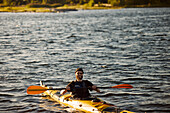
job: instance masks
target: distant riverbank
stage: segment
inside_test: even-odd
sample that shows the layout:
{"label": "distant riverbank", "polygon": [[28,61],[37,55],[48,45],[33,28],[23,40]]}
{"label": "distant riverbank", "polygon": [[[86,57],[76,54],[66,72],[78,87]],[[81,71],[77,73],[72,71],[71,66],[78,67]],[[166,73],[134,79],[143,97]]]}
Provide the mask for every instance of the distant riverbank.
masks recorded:
{"label": "distant riverbank", "polygon": [[24,12],[29,12],[38,13],[45,12],[43,13],[48,12],[59,13],[60,12],[75,11],[77,11],[77,9],[73,9],[65,8],[61,9],[57,8],[29,8],[25,7],[21,6],[23,7],[8,7],[0,8],[0,12],[11,12],[15,13]]}
{"label": "distant riverbank", "polygon": [[154,5],[150,6],[152,5],[137,5],[129,6],[117,7],[113,7],[109,4],[103,4],[99,6],[98,5],[97,3],[96,5],[95,5],[92,7],[90,7],[86,5],[67,5],[56,7],[42,6],[44,5],[36,7],[31,7],[27,5],[25,6],[14,6],[16,7],[10,6],[4,6],[2,7],[1,5],[0,10],[0,12],[12,12],[16,13],[21,12],[36,12],[34,13],[49,12],[57,13],[71,11],[86,10],[90,10],[105,9],[114,9],[129,8],[145,8],[160,7],[170,7],[169,5],[165,6],[166,5],[162,6],[158,5],[152,6]]}
{"label": "distant riverbank", "polygon": [[103,9],[118,9],[123,7],[111,7],[111,5],[109,4],[104,4],[100,6],[96,5],[92,7],[91,7],[87,5],[72,5],[56,6],[57,7],[53,6],[53,7],[50,5],[37,5],[31,6],[27,5],[23,6],[16,6],[14,7],[10,6],[12,7],[7,6],[3,7],[0,7],[0,12],[17,12],[15,13],[20,12],[38,12],[36,13],[41,12],[52,12],[56,13],[61,12],[73,11],[84,10],[88,10]]}

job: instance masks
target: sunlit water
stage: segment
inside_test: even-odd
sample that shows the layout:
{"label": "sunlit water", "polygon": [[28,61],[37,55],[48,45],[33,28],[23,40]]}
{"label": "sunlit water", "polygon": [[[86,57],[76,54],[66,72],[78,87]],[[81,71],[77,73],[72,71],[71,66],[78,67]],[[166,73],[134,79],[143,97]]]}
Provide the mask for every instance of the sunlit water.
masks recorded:
{"label": "sunlit water", "polygon": [[20,112],[18,113],[51,112],[68,112],[72,110],[60,105],[52,100],[46,98],[39,95],[27,95],[26,90],[30,85],[39,85],[39,81],[43,80],[47,85],[57,87],[65,87],[70,81],[75,79],[74,71],[77,67],[81,67],[85,70],[84,78],[89,80],[98,86],[112,86],[125,83],[133,85],[134,89],[102,89],[103,93],[92,92],[92,94],[108,102],[116,105],[123,109],[134,111],[140,113],[169,113],[170,111],[170,38],[170,8],[154,8],[142,9],[100,10],[86,11],[88,10],[82,11],[63,13],[0,13],[0,113],[13,113]]}

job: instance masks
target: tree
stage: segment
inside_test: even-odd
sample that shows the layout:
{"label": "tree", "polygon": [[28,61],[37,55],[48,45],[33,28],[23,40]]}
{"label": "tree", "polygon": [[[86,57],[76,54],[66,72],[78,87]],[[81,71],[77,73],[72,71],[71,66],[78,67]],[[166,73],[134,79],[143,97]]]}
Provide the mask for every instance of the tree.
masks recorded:
{"label": "tree", "polygon": [[11,4],[11,0],[3,0],[3,4],[9,6]]}
{"label": "tree", "polygon": [[42,0],[42,4],[47,4],[48,0]]}
{"label": "tree", "polygon": [[107,0],[109,1],[107,2],[113,6],[117,6],[121,3],[120,2],[119,0]]}
{"label": "tree", "polygon": [[94,0],[90,0],[88,4],[90,7],[94,6],[95,3]]}

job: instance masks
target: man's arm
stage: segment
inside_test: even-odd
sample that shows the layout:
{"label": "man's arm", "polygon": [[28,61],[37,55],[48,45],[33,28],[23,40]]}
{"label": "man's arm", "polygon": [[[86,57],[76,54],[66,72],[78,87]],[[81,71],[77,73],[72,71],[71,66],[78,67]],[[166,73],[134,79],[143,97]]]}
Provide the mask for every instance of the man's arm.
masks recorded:
{"label": "man's arm", "polygon": [[93,84],[92,89],[98,92],[100,92],[100,90],[94,85]]}
{"label": "man's arm", "polygon": [[65,90],[61,90],[60,95],[64,95],[66,92],[70,90],[70,87],[68,85]]}

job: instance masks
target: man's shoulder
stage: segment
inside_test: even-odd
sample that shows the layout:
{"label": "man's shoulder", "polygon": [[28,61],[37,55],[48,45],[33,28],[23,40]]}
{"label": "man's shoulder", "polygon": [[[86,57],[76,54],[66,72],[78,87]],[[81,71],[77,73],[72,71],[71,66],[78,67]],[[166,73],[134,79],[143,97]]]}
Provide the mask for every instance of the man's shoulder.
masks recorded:
{"label": "man's shoulder", "polygon": [[83,82],[91,82],[88,80],[83,80]]}
{"label": "man's shoulder", "polygon": [[68,85],[69,86],[76,83],[74,82],[76,81],[71,81]]}
{"label": "man's shoulder", "polygon": [[88,84],[92,84],[93,83],[88,80],[83,80],[84,82]]}

